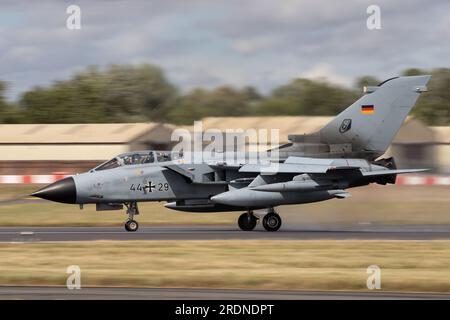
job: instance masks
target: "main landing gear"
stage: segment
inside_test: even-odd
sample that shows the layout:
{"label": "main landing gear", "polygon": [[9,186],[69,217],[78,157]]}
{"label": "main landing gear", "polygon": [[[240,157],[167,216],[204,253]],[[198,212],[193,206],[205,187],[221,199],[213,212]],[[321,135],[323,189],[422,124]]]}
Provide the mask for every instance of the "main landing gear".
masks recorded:
{"label": "main landing gear", "polygon": [[[263,227],[268,231],[273,232],[279,230],[282,224],[282,220],[280,216],[271,208],[267,214],[263,217],[262,222]],[[252,211],[248,211],[248,212],[241,214],[238,219],[238,224],[241,230],[245,231],[249,231],[253,230],[256,226],[259,219],[254,215]]]}
{"label": "main landing gear", "polygon": [[276,212],[272,211],[265,215],[263,219],[263,226],[266,230],[271,232],[279,230],[279,229],[281,226],[282,222],[281,218]]}
{"label": "main landing gear", "polygon": [[245,231],[249,231],[253,230],[256,226],[257,222],[257,218],[253,215],[253,212],[249,211],[239,216],[238,220],[238,224],[241,230]]}
{"label": "main landing gear", "polygon": [[139,211],[136,202],[131,202],[129,203],[125,203],[125,205],[127,209],[128,219],[125,224],[125,230],[129,232],[133,232],[137,231],[139,226],[137,221],[133,220],[134,216],[139,214]]}

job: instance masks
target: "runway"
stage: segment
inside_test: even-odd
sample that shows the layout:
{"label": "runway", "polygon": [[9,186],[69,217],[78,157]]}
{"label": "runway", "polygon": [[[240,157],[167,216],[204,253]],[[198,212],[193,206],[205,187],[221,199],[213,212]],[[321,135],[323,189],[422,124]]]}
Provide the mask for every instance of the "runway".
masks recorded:
{"label": "runway", "polygon": [[406,293],[377,291],[365,292],[337,291],[300,291],[278,290],[252,290],[230,289],[201,289],[179,288],[102,288],[96,287],[82,288],[78,290],[70,290],[64,287],[30,287],[0,286],[0,300],[9,299],[39,300],[46,299],[85,300],[170,300],[232,300],[236,299],[259,300],[381,300],[402,300],[431,299],[435,300],[440,299],[450,300],[450,294],[428,293]]}
{"label": "runway", "polygon": [[267,239],[290,240],[317,240],[321,239],[340,240],[354,239],[379,240],[419,240],[450,239],[450,226],[446,225],[348,225],[344,226],[328,225],[287,226],[276,232],[267,232],[259,228],[253,231],[245,232],[234,226],[195,226],[191,225],[175,226],[151,226],[142,227],[136,232],[127,232],[121,227],[0,227],[0,242],[20,243],[25,242],[85,241],[102,240],[213,240],[236,239]]}

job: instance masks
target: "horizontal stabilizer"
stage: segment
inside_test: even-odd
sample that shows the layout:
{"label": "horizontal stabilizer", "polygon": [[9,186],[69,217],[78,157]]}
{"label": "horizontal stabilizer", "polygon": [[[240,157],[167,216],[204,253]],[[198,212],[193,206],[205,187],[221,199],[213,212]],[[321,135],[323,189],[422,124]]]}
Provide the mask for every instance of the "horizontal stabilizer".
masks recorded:
{"label": "horizontal stabilizer", "polygon": [[430,169],[397,169],[395,170],[381,170],[366,172],[362,172],[362,175],[365,176],[372,176],[387,175],[400,174],[411,173],[415,173],[427,171]]}

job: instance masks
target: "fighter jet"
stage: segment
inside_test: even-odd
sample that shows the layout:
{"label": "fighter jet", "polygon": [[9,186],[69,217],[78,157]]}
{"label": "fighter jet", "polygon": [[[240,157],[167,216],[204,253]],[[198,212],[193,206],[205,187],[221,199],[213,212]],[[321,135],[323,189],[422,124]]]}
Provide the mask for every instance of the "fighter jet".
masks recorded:
{"label": "fighter jet", "polygon": [[375,183],[384,185],[395,183],[397,174],[424,171],[420,169],[398,169],[393,158],[382,158],[397,132],[422,92],[428,91],[426,85],[430,79],[430,75],[391,78],[376,86],[366,87],[362,96],[317,132],[310,134],[289,136],[290,143],[270,150],[278,154],[278,160],[252,163],[234,163],[203,161],[199,163],[186,163],[181,152],[148,151],[134,152],[119,155],[87,172],[64,178],[33,193],[34,196],[53,201],[72,204],[95,204],[97,210],[121,210],[125,205],[128,218],[125,224],[125,230],[134,232],[138,230],[138,223],[133,218],[139,214],[138,203],[146,201],[167,201],[166,207],[171,209],[192,212],[245,211],[238,217],[238,226],[245,231],[253,230],[260,219],[266,231],[278,231],[283,221],[275,210],[277,206],[308,203],[334,199],[343,199],[349,196],[348,189]]}

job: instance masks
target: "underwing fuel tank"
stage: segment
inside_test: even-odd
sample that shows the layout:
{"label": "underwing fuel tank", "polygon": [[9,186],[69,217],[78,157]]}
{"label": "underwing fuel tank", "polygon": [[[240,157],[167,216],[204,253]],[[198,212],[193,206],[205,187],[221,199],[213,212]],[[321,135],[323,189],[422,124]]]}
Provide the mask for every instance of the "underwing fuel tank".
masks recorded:
{"label": "underwing fuel tank", "polygon": [[265,207],[282,205],[307,203],[323,201],[334,198],[344,198],[349,196],[349,193],[341,189],[333,190],[325,190],[301,192],[293,192],[289,191],[283,192],[258,191],[253,189],[244,188],[222,193],[212,197],[211,200],[212,202],[225,205],[246,207],[248,208]]}
{"label": "underwing fuel tank", "polygon": [[297,191],[313,191],[329,189],[333,186],[329,183],[325,184],[320,184],[313,180],[307,181],[291,181],[279,183],[266,184],[250,188],[253,190],[258,191],[273,192]]}
{"label": "underwing fuel tank", "polygon": [[194,200],[182,200],[180,201],[176,201],[165,204],[166,208],[179,211],[190,212],[200,212],[198,213],[207,212],[213,212],[234,211],[242,211],[247,208],[243,207],[229,206],[217,203],[213,203],[208,200],[200,200],[202,201]]}

